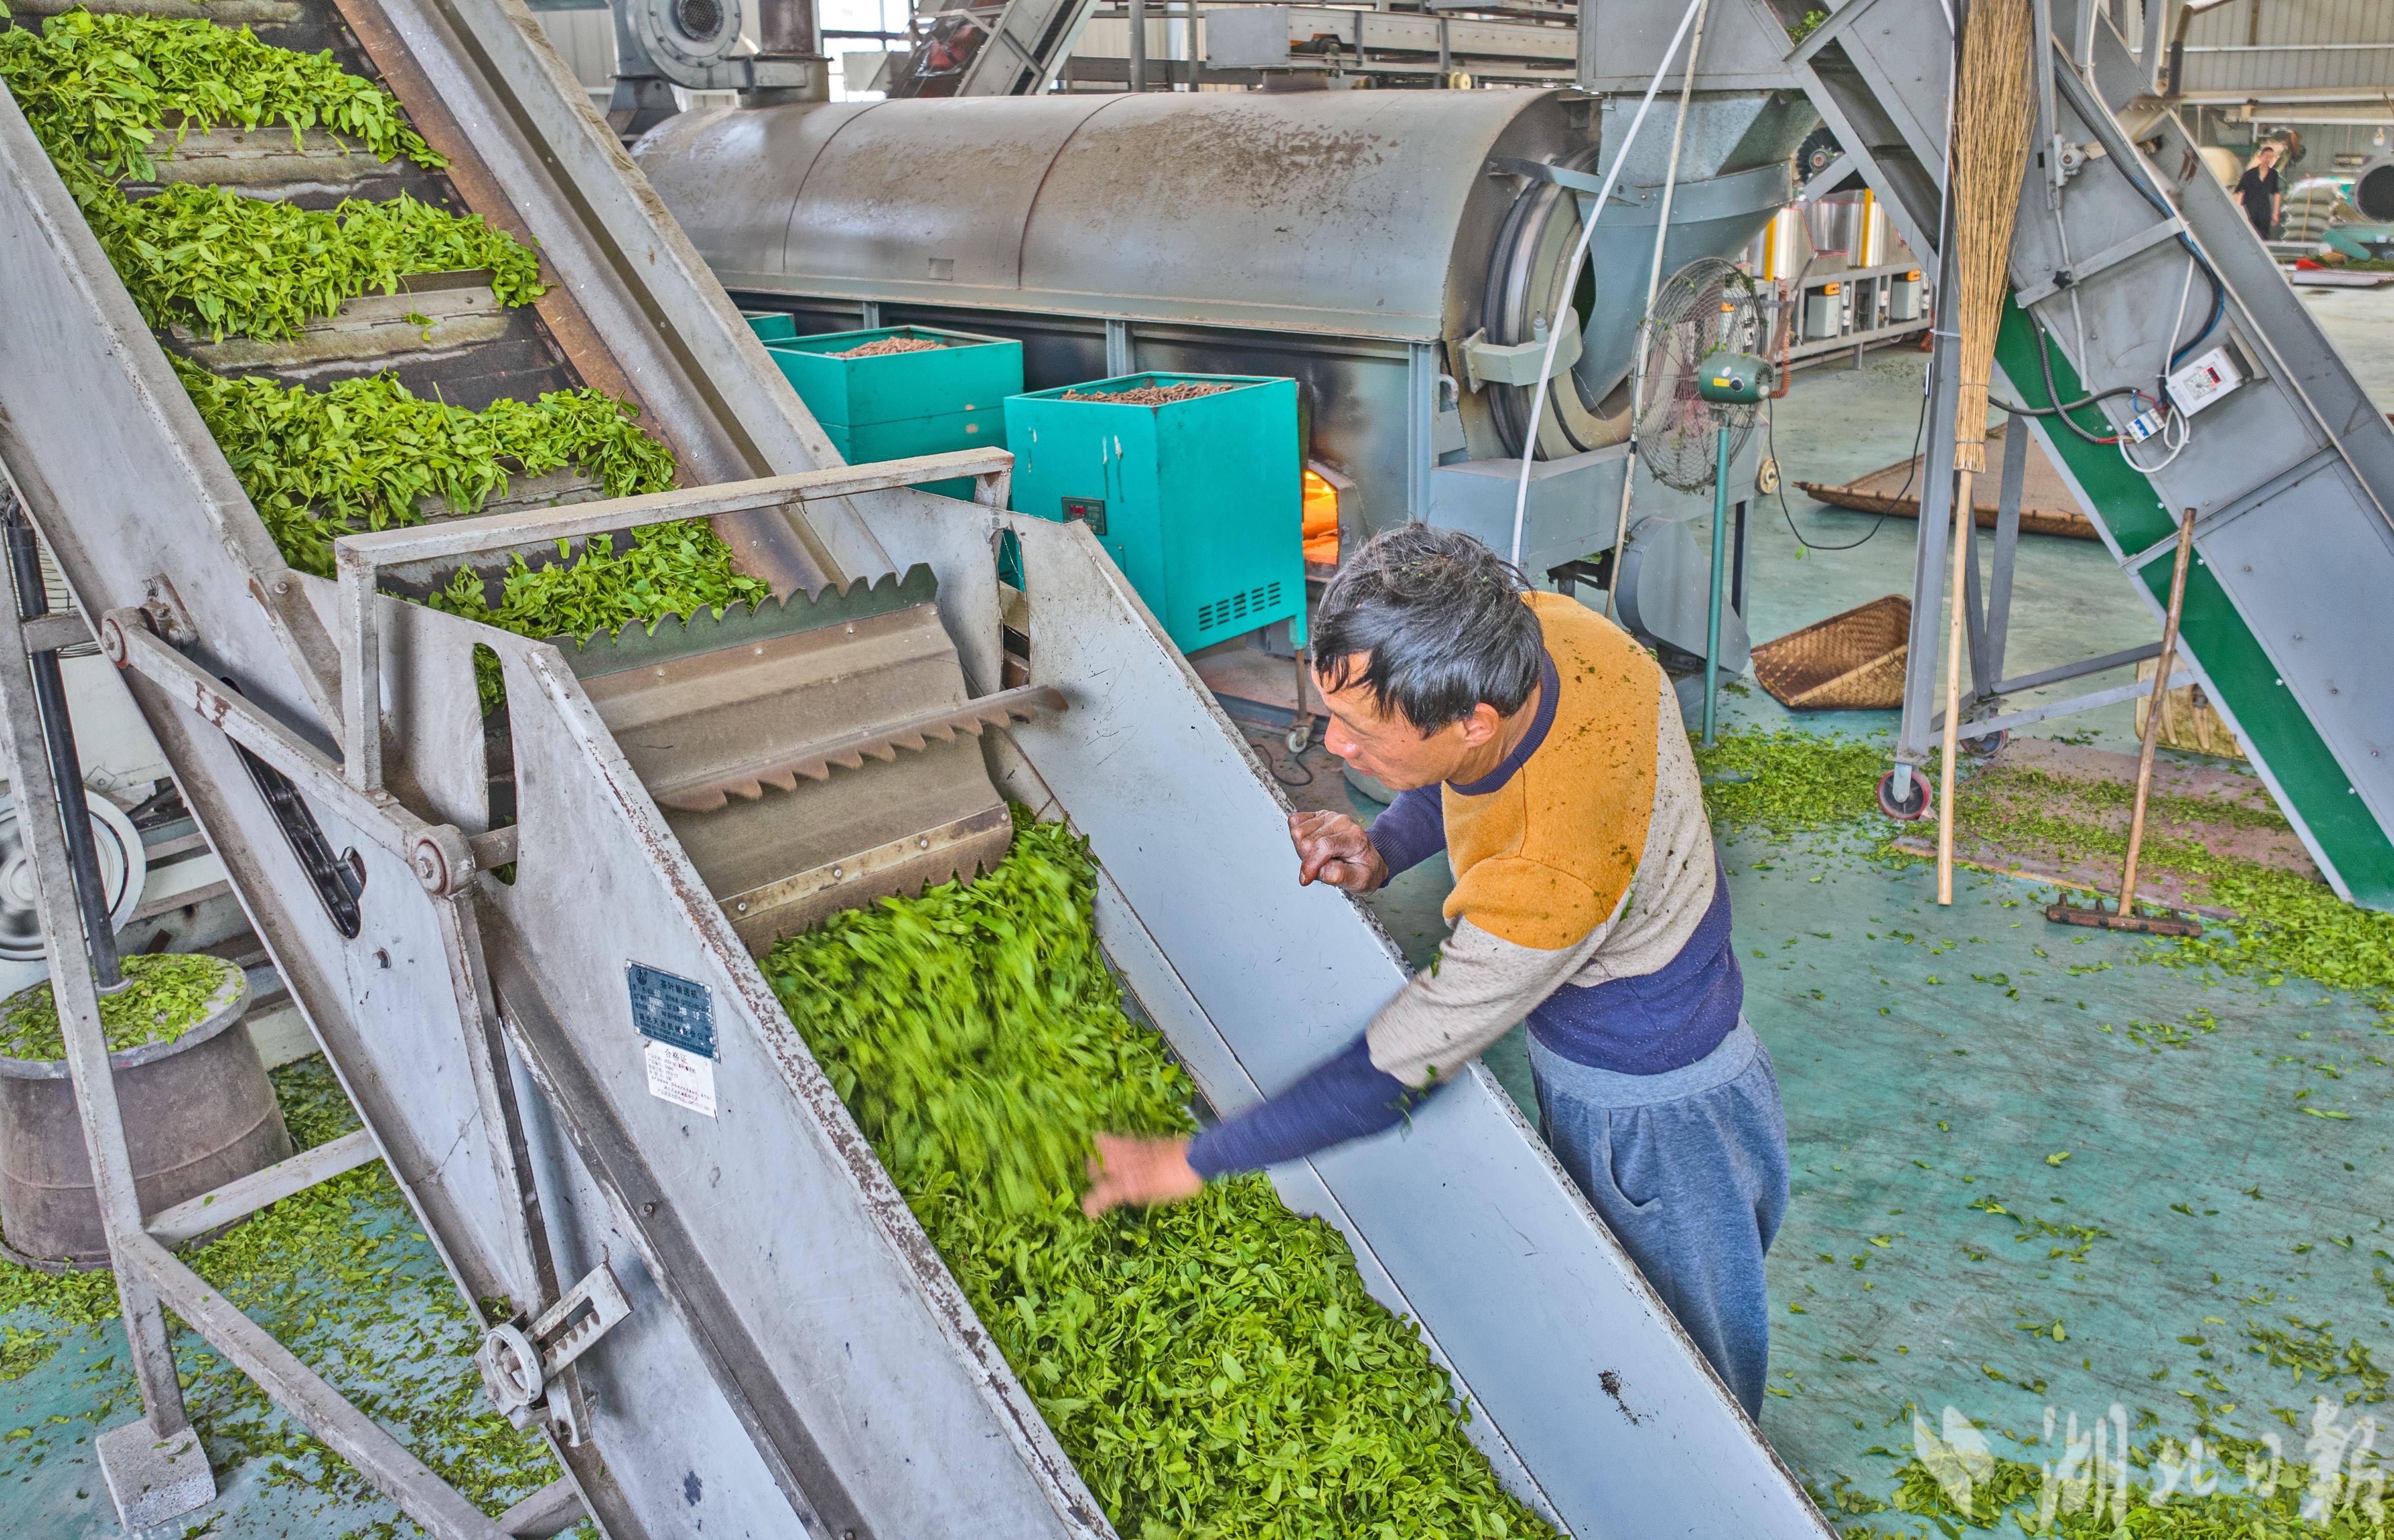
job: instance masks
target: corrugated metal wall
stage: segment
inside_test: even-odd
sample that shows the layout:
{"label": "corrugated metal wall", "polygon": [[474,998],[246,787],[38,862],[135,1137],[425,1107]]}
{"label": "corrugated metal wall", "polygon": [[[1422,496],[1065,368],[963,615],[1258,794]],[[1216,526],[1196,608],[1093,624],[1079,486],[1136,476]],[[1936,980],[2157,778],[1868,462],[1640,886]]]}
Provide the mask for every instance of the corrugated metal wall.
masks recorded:
{"label": "corrugated metal wall", "polygon": [[2365,91],[2394,86],[2394,0],[2230,0],[2194,18],[2188,29],[2184,88],[2190,91],[2353,88]]}

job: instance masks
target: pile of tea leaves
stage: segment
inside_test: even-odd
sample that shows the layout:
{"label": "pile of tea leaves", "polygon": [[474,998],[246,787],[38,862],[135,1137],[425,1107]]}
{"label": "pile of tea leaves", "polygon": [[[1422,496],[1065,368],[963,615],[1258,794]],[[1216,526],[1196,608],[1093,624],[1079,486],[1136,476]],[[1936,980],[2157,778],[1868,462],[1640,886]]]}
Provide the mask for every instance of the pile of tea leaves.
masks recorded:
{"label": "pile of tea leaves", "polygon": [[[2128,1467],[2147,1478],[2124,1481],[2124,1492],[2099,1489],[2083,1470],[2074,1480],[2048,1481],[2045,1465],[1993,1454],[1980,1464],[1967,1489],[1915,1455],[1895,1473],[1895,1488],[1886,1503],[1855,1492],[1840,1493],[1835,1507],[1842,1514],[1897,1514],[1928,1520],[1940,1533],[2011,1531],[2068,1540],[2381,1540],[2387,1533],[2383,1503],[2357,1482],[2323,1506],[2308,1472],[2297,1463],[2273,1481],[2252,1486],[2250,1472],[2271,1466],[2271,1452],[2256,1441],[2222,1437],[2210,1441],[2213,1489],[2198,1494],[2170,1482],[2157,1468],[2185,1465],[2186,1453],[2174,1441],[2156,1438],[2131,1453]],[[1922,1533],[1855,1524],[1840,1530],[1847,1540]],[[1958,1468],[1955,1456],[1945,1454],[1940,1463]],[[1967,1490],[1968,1507],[1956,1500]]]}
{"label": "pile of tea leaves", "polygon": [[[2174,966],[2210,967],[2229,975],[2277,981],[2292,975],[2358,993],[2394,1025],[2394,915],[2344,902],[2324,882],[2216,848],[2198,833],[2204,826],[2292,833],[2256,784],[2255,796],[2243,802],[2155,793],[2140,858],[2147,872],[2172,872],[2189,878],[2203,902],[2233,912],[2233,921],[2207,923],[2203,936],[2153,942],[2151,959]],[[2108,864],[2124,858],[2124,809],[2133,797],[2132,786],[2019,766],[1994,765],[1977,769],[1956,786],[1955,827],[2012,852],[2066,864],[2093,856]],[[2173,836],[2171,825],[2191,831]]]}
{"label": "pile of tea leaves", "polygon": [[1709,815],[1722,832],[1747,831],[1779,836],[1842,830],[1858,824],[1875,811],[1875,784],[1889,757],[1883,743],[1791,730],[1721,732],[1710,747],[1690,735]]}
{"label": "pile of tea leaves", "polygon": [[588,388],[549,392],[530,404],[503,399],[478,412],[416,397],[389,374],[340,381],[321,393],[259,377],[224,378],[176,359],[177,373],[236,475],[292,566],[323,576],[331,573],[331,541],[342,533],[414,525],[425,518],[424,501],[439,498],[449,515],[470,515],[507,490],[514,475],[534,477],[574,466],[598,478],[611,498],[664,490],[672,485],[675,463],[670,453],[637,428],[636,410]]}
{"label": "pile of tea leaves", "polygon": [[[486,584],[471,571],[460,568],[447,587],[429,596],[433,607],[523,636],[545,639],[570,637],[580,642],[632,625],[651,626],[667,617],[691,618],[705,612],[717,617],[733,605],[757,605],[771,596],[768,584],[734,571],[730,548],[704,520],[690,520],[634,528],[627,544],[588,543],[577,558],[567,542],[559,541],[557,563],[533,567],[520,554],[511,558],[499,603],[489,603]],[[486,713],[505,697],[496,660],[485,648],[476,650],[477,688]]]}
{"label": "pile of tea leaves", "polygon": [[[49,19],[41,32],[0,32],[0,72],[151,323],[275,339],[362,292],[391,292],[409,273],[488,269],[503,303],[525,304],[542,293],[535,255],[475,216],[459,216],[407,197],[318,211],[243,196],[228,187],[177,185],[137,204],[121,197],[119,180],[151,180],[173,145],[226,122],[244,128],[329,129],[378,159],[443,167],[383,86],[346,72],[329,52],[306,56],[209,22],[73,13]],[[286,560],[302,572],[330,576],[332,542],[343,533],[476,514],[522,479],[572,468],[598,480],[610,498],[667,490],[676,480],[673,453],[637,425],[638,408],[589,388],[549,392],[528,403],[502,398],[478,412],[414,396],[391,374],[343,380],[320,392],[262,377],[224,378],[170,352],[171,363]],[[469,573],[433,598],[435,606],[528,636],[576,635],[768,598],[768,586],[735,572],[730,548],[701,521],[651,525],[548,568],[515,562],[495,603]],[[484,709],[499,698],[496,668],[477,665]]]}
{"label": "pile of tea leaves", "polygon": [[124,179],[154,180],[156,157],[224,122],[246,129],[285,127],[296,144],[302,129],[327,129],[381,161],[406,159],[429,170],[447,165],[405,121],[394,98],[378,85],[347,73],[328,51],[308,56],[262,43],[249,31],[197,19],[173,20],[73,10],[47,19],[40,30],[0,31],[0,76],[77,198]]}
{"label": "pile of tea leaves", "polygon": [[1093,858],[1063,825],[1031,822],[1018,809],[1012,852],[981,879],[834,915],[822,928],[780,943],[763,961],[767,976],[927,1231],[1119,1532],[1130,1539],[1550,1536],[1554,1533],[1503,1489],[1467,1438],[1448,1381],[1410,1325],[1371,1300],[1336,1231],[1287,1211],[1259,1176],[1217,1182],[1189,1203],[1088,1221],[1076,1205],[1082,1165],[1097,1131],[1186,1132],[1191,1086],[1155,1034],[1127,1020],[1093,934]]}
{"label": "pile of tea leaves", "polygon": [[489,270],[493,294],[506,307],[524,305],[543,295],[536,255],[476,215],[458,216],[402,194],[383,204],[349,199],[330,210],[307,209],[279,201],[243,196],[229,187],[178,185],[142,201],[86,204],[86,220],[151,326],[184,326],[219,342],[229,334],[268,341],[291,337],[310,321],[334,315],[351,298],[373,293],[396,295],[407,277]]}
{"label": "pile of tea leaves", "polygon": [[[231,963],[205,954],[145,954],[125,957],[121,965],[127,987],[99,998],[101,1020],[112,1053],[172,1040],[199,1022],[237,970]],[[0,1057],[43,1062],[63,1061],[66,1050],[51,983],[46,980],[0,1002]]]}

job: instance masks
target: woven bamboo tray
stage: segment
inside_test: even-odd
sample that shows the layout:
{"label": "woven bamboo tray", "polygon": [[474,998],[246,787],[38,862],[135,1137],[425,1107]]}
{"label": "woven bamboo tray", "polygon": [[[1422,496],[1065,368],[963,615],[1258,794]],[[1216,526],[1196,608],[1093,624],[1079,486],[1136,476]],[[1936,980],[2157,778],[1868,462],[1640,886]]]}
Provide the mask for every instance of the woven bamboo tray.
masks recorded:
{"label": "woven bamboo tray", "polygon": [[[1917,519],[1923,462],[1916,458],[1894,463],[1842,485],[1799,480],[1793,483],[1818,502],[1859,512]],[[2099,541],[2099,533],[2033,440],[2022,480],[2020,528],[2023,533]],[[1995,527],[2001,486],[2000,450],[2005,429],[1999,427],[1986,441],[1990,473],[1974,479],[1973,509],[1977,526],[1990,531]]]}
{"label": "woven bamboo tray", "polygon": [[1891,709],[1901,705],[1912,607],[1905,596],[1888,595],[1751,649],[1751,659],[1756,678],[1775,699],[1794,710]]}

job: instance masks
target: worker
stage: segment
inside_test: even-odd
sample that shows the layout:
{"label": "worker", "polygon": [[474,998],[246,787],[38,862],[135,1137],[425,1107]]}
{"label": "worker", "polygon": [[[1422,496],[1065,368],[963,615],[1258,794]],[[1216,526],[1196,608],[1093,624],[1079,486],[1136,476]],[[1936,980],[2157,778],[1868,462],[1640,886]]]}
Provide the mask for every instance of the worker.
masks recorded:
{"label": "worker", "polygon": [[2278,144],[2265,142],[2257,148],[2252,162],[2238,181],[2234,190],[2247,218],[2262,241],[2268,242],[2279,220],[2282,202],[2282,183],[2275,167],[2280,151]]}
{"label": "worker", "polygon": [[1518,571],[1472,536],[1414,522],[1379,534],[1339,572],[1312,623],[1315,679],[1328,712],[1327,748],[1401,795],[1367,831],[1344,812],[1307,812],[1290,818],[1301,884],[1322,881],[1361,896],[1443,849],[1455,875],[1439,960],[1399,989],[1349,1046],[1276,1095],[1190,1139],[1098,1138],[1086,1211],[1187,1199],[1207,1179],[1298,1160],[1334,1144],[1388,1130],[1518,1021],[1525,1020],[1544,1136],[1570,1175],[1749,1414],[1758,1414],[1766,1378],[1769,1321],[1763,1262],[1789,1198],[1785,1124],[1769,1057],[1742,1016],[1743,982],[1731,944],[1730,902],[1674,689],[1653,659],[1621,629],[1567,597],[1529,590]]}

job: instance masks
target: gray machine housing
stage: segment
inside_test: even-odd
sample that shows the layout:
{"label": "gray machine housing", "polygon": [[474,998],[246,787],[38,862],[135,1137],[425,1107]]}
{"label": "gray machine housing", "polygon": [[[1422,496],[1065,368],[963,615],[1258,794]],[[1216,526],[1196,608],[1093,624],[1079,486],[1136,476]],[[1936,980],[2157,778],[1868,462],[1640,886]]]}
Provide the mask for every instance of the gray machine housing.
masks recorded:
{"label": "gray machine housing", "polygon": [[[1561,293],[1565,265],[1635,104],[1566,90],[1321,91],[1101,95],[730,107],[681,114],[646,135],[633,154],[709,265],[743,304],[793,312],[802,332],[921,322],[1019,337],[1031,389],[1144,370],[1286,375],[1301,382],[1309,455],[1354,482],[1340,507],[1345,546],[1414,518],[1465,528],[1507,551],[1531,391],[1504,350],[1541,342],[1557,316],[1574,328],[1549,391],[1519,550],[1533,574],[1610,548],[1624,467],[1629,373],[1669,151],[1668,107],[1658,107],[1624,165],[1575,294]],[[1740,250],[1792,192],[1791,151],[1818,119],[1798,92],[1700,91],[1690,110],[1663,269]],[[1676,493],[1639,475],[1636,515],[1678,525],[1710,517],[1711,495]],[[1761,449],[1749,441],[1733,464],[1731,503],[1751,502]],[[1701,652],[1702,625],[1673,642]],[[1645,606],[1660,615],[1691,608],[1670,599]]]}

